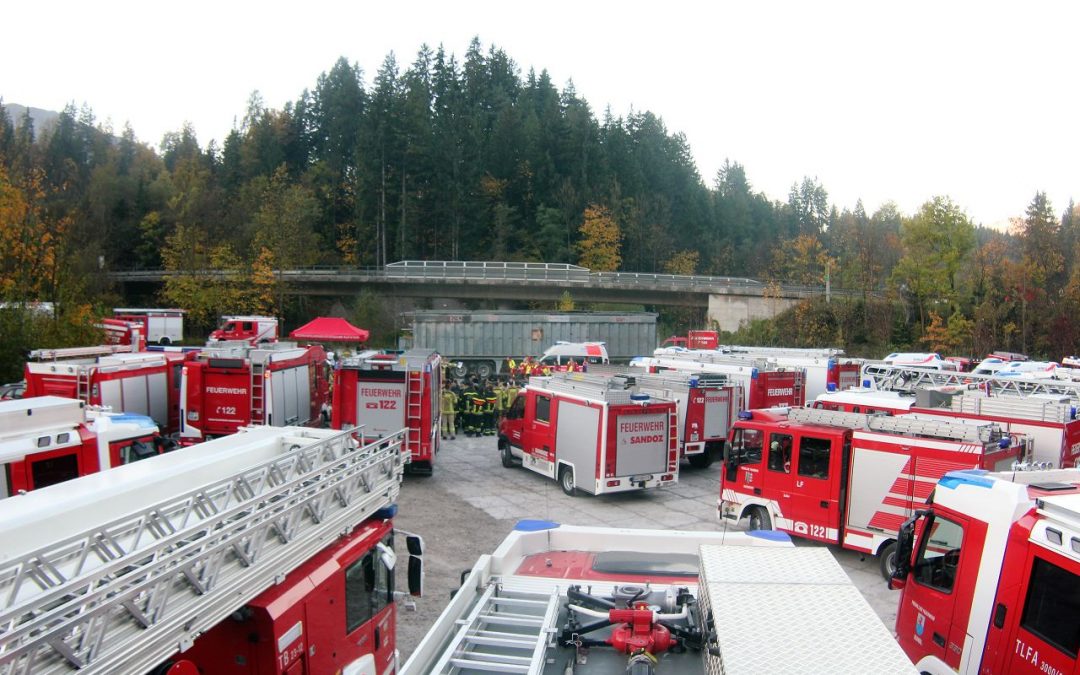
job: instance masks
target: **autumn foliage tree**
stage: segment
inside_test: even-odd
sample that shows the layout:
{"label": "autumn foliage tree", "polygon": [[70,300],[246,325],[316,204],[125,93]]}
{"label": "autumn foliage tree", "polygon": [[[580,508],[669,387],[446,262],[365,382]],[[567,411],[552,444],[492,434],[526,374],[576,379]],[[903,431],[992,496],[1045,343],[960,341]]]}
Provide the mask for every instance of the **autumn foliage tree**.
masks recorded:
{"label": "autumn foliage tree", "polygon": [[584,210],[584,220],[580,228],[581,238],[578,243],[579,255],[579,264],[594,271],[617,271],[622,261],[620,252],[622,239],[622,234],[619,226],[609,210],[605,207],[593,204]]}

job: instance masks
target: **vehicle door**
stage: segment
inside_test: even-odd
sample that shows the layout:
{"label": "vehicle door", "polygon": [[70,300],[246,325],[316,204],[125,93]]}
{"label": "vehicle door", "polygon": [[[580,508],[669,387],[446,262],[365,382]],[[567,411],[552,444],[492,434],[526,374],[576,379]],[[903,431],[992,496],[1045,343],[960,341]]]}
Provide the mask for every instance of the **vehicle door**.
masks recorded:
{"label": "vehicle door", "polygon": [[538,459],[549,462],[554,461],[555,453],[553,427],[554,402],[549,394],[543,393],[537,393],[530,397],[527,405],[532,410],[527,410],[524,435],[524,450]]}
{"label": "vehicle door", "polygon": [[790,499],[793,511],[797,515],[792,529],[798,535],[821,541],[834,543],[839,541],[840,486],[842,478],[841,464],[843,435],[828,436],[824,434],[799,433],[792,459],[792,495]]}
{"label": "vehicle door", "polygon": [[779,513],[779,518],[776,523],[777,529],[791,530],[791,523],[800,520],[793,476],[794,465],[792,454],[796,435],[790,431],[778,432],[768,432],[762,475],[762,496],[775,502]]}
{"label": "vehicle door", "polygon": [[763,449],[765,441],[765,433],[760,429],[753,427],[736,427],[731,434],[731,439],[726,450],[725,461],[721,489],[762,497],[764,488],[763,463]]}
{"label": "vehicle door", "polygon": [[916,552],[904,592],[896,626],[897,638],[908,652],[935,656],[954,668],[959,668],[981,556],[981,549],[986,531],[986,524],[951,513],[947,515],[933,513],[924,520],[915,543]]}
{"label": "vehicle door", "polygon": [[[1024,571],[1020,578],[1024,580],[1018,599],[1022,603],[1015,608],[1016,614],[1012,622],[997,621],[993,623],[1015,623],[1014,637],[1005,644],[1014,646],[1008,666],[1001,668],[1002,672],[1078,673],[1080,667],[1080,633],[1077,629],[1077,618],[1080,614],[1080,563],[1047,549],[1030,545]],[[1053,537],[1051,530],[1046,530],[1047,538]],[[996,615],[1008,613],[996,608]]]}

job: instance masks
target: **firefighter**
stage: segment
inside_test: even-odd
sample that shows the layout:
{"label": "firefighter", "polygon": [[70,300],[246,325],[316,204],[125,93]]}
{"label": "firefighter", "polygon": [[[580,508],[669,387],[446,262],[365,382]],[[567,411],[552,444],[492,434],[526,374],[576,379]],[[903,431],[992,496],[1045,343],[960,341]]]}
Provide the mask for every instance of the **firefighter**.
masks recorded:
{"label": "firefighter", "polygon": [[517,397],[519,391],[519,387],[516,379],[511,379],[508,383],[506,395],[506,402],[505,410],[509,411]]}
{"label": "firefighter", "polygon": [[452,440],[456,438],[455,419],[458,400],[458,396],[448,384],[444,389],[441,396],[440,409],[442,417],[442,424],[441,437],[445,441],[448,437]]}
{"label": "firefighter", "polygon": [[508,358],[508,371],[511,376],[513,376],[515,372],[517,365],[513,357]]}
{"label": "firefighter", "polygon": [[498,411],[498,398],[489,380],[485,385],[484,392],[484,413],[482,435],[495,435],[496,419]]}
{"label": "firefighter", "polygon": [[496,392],[498,399],[498,417],[500,420],[504,417],[512,402],[509,398],[508,380],[501,380],[497,388]]}
{"label": "firefighter", "polygon": [[464,428],[467,400],[464,394],[464,390],[460,384],[456,380],[451,384],[451,389],[457,396],[455,422],[456,432],[464,433]]}
{"label": "firefighter", "polygon": [[528,356],[524,361],[522,365],[522,369],[523,375],[527,378],[531,377],[535,373],[536,365],[531,356]]}
{"label": "firefighter", "polygon": [[478,424],[479,410],[478,403],[482,404],[479,392],[474,380],[470,380],[463,393],[464,408],[463,421],[464,432],[466,436],[471,436],[478,435]]}
{"label": "firefighter", "polygon": [[573,358],[570,358],[567,365],[567,372],[574,373],[577,369],[577,365]]}

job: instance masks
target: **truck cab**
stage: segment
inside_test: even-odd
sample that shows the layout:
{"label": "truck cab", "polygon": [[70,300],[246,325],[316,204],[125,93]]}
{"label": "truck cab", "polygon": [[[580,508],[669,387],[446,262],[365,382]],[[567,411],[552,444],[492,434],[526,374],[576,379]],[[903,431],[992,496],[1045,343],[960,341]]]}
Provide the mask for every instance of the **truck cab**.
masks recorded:
{"label": "truck cab", "polygon": [[889,587],[902,589],[896,620],[897,641],[922,673],[1028,673],[1073,674],[1080,670],[1080,632],[1076,618],[1080,615],[1080,521],[1077,517],[1080,494],[1080,470],[987,472],[970,470],[950,472],[939,483],[924,508],[903,524],[898,537],[898,565]]}
{"label": "truck cab", "polygon": [[[753,529],[782,529],[807,538],[838,544],[843,515],[847,467],[853,430],[831,426],[785,422],[782,416],[759,410],[753,412],[753,419],[740,419],[733,430],[723,470],[721,488],[723,502],[721,510],[737,508],[733,501],[735,490],[751,495],[740,501]],[[770,504],[780,504],[781,511],[777,514]]]}
{"label": "truck cab", "polygon": [[257,316],[224,316],[222,320],[221,326],[210,334],[209,339],[213,341],[230,341],[234,340],[247,341],[250,345],[278,341],[278,321],[275,317]]}

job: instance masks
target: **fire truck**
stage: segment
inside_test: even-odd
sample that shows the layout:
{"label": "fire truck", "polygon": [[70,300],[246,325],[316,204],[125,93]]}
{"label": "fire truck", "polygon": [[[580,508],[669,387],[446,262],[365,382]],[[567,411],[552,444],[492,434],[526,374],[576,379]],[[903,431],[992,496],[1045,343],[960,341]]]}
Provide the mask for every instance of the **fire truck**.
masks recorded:
{"label": "fire truck", "polygon": [[940,477],[950,470],[969,468],[1003,469],[1027,458],[1029,439],[1006,433],[997,424],[923,418],[916,415],[889,417],[804,408],[787,411],[745,411],[733,431],[721,476],[718,518],[735,523],[747,516],[752,529],[779,529],[799,536],[879,556],[882,573],[887,579],[895,566],[895,541],[900,525],[929,494]]}
{"label": "fire truck", "polygon": [[439,449],[440,433],[441,357],[436,351],[427,349],[412,349],[399,354],[370,351],[342,360],[334,371],[331,425],[334,429],[355,429],[358,436],[371,440],[386,436],[403,428],[407,429],[407,445],[411,453],[410,472],[431,473],[435,457]]}
{"label": "fire truck", "polygon": [[628,378],[608,377],[578,373],[558,373],[548,377],[533,377],[519,394],[499,426],[498,444],[503,466],[508,468],[519,465],[558,481],[566,495],[575,496],[580,491],[595,495],[673,485],[678,481],[679,459],[676,403],[635,392]]}
{"label": "fire truck", "polygon": [[462,584],[403,667],[401,675],[478,675],[485,673],[608,675],[760,675],[766,673],[864,673],[876,675],[914,675],[917,671],[829,551],[823,548],[795,547],[785,534],[772,532],[700,532],[571,526],[548,521],[522,520],[494,552],[482,556],[462,578]]}
{"label": "fire truck", "polygon": [[210,342],[244,341],[251,345],[257,345],[278,341],[279,325],[278,318],[263,316],[222,316],[221,321],[221,326],[210,334],[209,338]]}
{"label": "fire truck", "polygon": [[105,343],[111,345],[130,345],[133,351],[146,351],[146,328],[141,322],[104,318],[96,326],[102,329],[105,335]]}
{"label": "fire truck", "polygon": [[926,508],[916,512],[901,528],[898,541],[898,565],[889,587],[902,589],[896,622],[896,640],[921,672],[934,675],[1017,673],[1061,675],[1079,672],[1080,640],[1080,470],[1060,470],[989,473],[974,470],[949,472],[937,485]]}
{"label": "fire truck", "polygon": [[114,319],[129,322],[135,322],[143,326],[143,336],[147,341],[161,345],[167,345],[183,342],[183,322],[185,310],[179,309],[135,308],[114,308]]}
{"label": "fire truck", "polygon": [[806,374],[798,369],[781,367],[764,359],[746,359],[723,354],[715,351],[670,348],[655,350],[653,357],[638,357],[630,361],[630,367],[643,369],[651,374],[672,370],[693,373],[709,373],[726,375],[731,383],[742,386],[744,397],[740,409],[744,410],[786,406],[799,406],[804,405]]}
{"label": "fire truck", "polygon": [[679,336],[673,335],[664,340],[660,347],[682,347],[690,349],[717,349],[719,346],[719,336],[716,331],[708,330],[689,330],[686,336]]}
{"label": "fire truck", "polygon": [[1000,377],[995,374],[966,373],[903,365],[891,365],[879,362],[866,362],[863,366],[862,378],[864,386],[881,390],[907,392],[914,392],[920,389],[948,386],[976,388],[991,396],[1013,395],[1020,396],[1040,395],[1065,396],[1075,401],[1080,401],[1080,382],[1069,379],[1033,379],[1013,377]]}
{"label": "fire truck", "polygon": [[858,388],[840,392],[828,392],[817,397],[813,404],[815,408],[867,413],[882,412],[896,415],[910,413],[943,419],[962,419],[994,422],[1010,433],[1024,433],[1031,441],[1032,461],[1045,464],[1047,468],[1070,468],[1080,463],[1080,423],[1075,402],[1067,396],[1039,394],[1024,396],[1013,394],[987,396],[982,390],[963,387],[940,387],[917,390],[914,394]]}
{"label": "fire truck", "polygon": [[743,396],[741,386],[728,383],[726,375],[692,374],[675,371],[668,371],[659,375],[639,374],[633,376],[633,382],[637,391],[662,400],[675,400],[678,406],[678,443],[681,455],[693,468],[708,468],[715,458],[722,456],[723,446],[736,419]]}
{"label": "fire truck", "polygon": [[52,395],[80,400],[92,405],[107,407],[114,411],[150,416],[165,433],[175,433],[180,429],[179,408],[180,369],[191,354],[171,352],[131,352],[131,346],[105,345],[97,347],[34,350],[30,355],[32,360],[25,365],[26,397]]}
{"label": "fire truck", "polygon": [[[42,675],[133,673],[283,675],[338,673],[389,673],[396,669],[393,515],[404,463],[403,433],[360,447],[349,433],[293,427],[259,428],[0,501],[0,535],[5,543],[0,574],[0,672]],[[422,542],[408,540],[410,590],[420,592]]]}
{"label": "fire truck", "polygon": [[252,346],[243,341],[204,349],[183,365],[180,393],[180,443],[188,444],[233,433],[243,425],[264,424],[272,426],[319,425],[329,401],[329,372],[326,353],[321,346],[298,346],[290,341]]}
{"label": "fire truck", "polygon": [[116,414],[98,409],[88,409],[83,401],[52,396],[42,396],[33,398],[0,402],[0,499],[153,456],[172,447],[158,435],[158,428],[150,418],[138,415]]}
{"label": "fire truck", "polygon": [[720,350],[725,354],[733,357],[751,359],[765,359],[770,363],[781,367],[802,369],[806,372],[805,397],[808,401],[831,389],[843,390],[860,384],[861,360],[845,358],[841,349],[791,349],[771,347],[741,346],[725,346]]}

